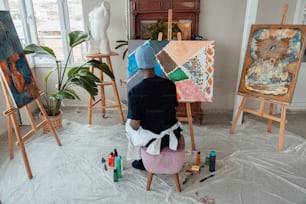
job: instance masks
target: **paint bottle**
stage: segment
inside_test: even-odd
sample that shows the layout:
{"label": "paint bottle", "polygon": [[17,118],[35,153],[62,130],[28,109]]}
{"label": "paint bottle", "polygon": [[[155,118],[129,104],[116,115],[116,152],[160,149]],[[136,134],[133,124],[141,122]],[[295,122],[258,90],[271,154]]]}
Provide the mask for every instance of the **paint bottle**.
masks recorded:
{"label": "paint bottle", "polygon": [[196,162],[197,164],[201,164],[201,156],[200,152],[198,152],[196,158]]}
{"label": "paint bottle", "polygon": [[117,177],[118,179],[122,177],[121,172],[121,160],[120,156],[117,156],[115,159],[115,168],[117,173]]}
{"label": "paint bottle", "polygon": [[114,161],[115,157],[112,151],[108,157],[108,164],[110,167],[114,167]]}
{"label": "paint bottle", "polygon": [[114,182],[118,182],[118,174],[116,169],[114,169],[113,174],[113,178]]}
{"label": "paint bottle", "polygon": [[216,156],[216,152],[214,151],[210,151],[209,166],[209,170],[210,172],[214,172],[215,170],[215,166]]}

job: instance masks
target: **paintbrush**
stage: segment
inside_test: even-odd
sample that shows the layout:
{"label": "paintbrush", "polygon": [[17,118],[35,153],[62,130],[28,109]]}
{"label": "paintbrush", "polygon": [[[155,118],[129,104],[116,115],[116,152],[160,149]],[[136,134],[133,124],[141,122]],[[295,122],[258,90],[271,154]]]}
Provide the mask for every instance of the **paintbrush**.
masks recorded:
{"label": "paintbrush", "polygon": [[209,178],[213,177],[215,175],[213,174],[210,175],[200,180],[200,182],[203,182]]}

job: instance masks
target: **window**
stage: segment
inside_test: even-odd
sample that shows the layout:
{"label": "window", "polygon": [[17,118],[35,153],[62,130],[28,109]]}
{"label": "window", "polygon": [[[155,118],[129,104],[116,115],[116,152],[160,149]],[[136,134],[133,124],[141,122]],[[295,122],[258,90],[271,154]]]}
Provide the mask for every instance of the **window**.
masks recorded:
{"label": "window", "polygon": [[23,29],[22,20],[21,20],[22,18],[20,10],[18,4],[18,0],[11,0],[13,1],[9,1],[9,5],[11,16],[13,20],[13,22],[17,31],[19,38],[21,42],[22,46],[25,46],[26,42],[25,41],[25,34]]}
{"label": "window", "polygon": [[38,41],[40,45],[51,47],[54,51],[59,60],[63,60],[64,56],[63,49],[63,42],[62,35],[63,33],[61,29],[60,21],[60,17],[61,17],[58,10],[57,0],[47,0],[49,1],[41,0],[32,0],[33,4],[35,24],[36,26],[38,37]]}
{"label": "window", "polygon": [[[23,47],[24,46],[30,43],[35,43],[47,46],[53,49],[58,59],[63,60],[67,58],[69,49],[68,34],[70,31],[77,30],[85,30],[84,27],[82,9],[82,4],[81,0],[30,0],[26,1],[20,0],[0,0],[1,6],[9,10],[13,19],[16,29]],[[84,58],[86,47],[86,43],[83,44],[74,49],[73,57],[71,57],[72,61],[69,63],[77,62],[81,62]],[[45,58],[41,61],[38,57],[34,62],[41,65],[44,64],[48,64]]]}

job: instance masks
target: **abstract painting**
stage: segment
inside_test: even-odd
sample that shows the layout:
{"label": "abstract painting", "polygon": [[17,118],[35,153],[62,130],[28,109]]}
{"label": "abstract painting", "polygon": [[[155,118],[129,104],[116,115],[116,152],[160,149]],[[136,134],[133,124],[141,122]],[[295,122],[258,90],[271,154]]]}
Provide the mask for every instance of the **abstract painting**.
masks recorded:
{"label": "abstract painting", "polygon": [[242,73],[238,92],[245,94],[268,98],[287,103],[291,103],[300,66],[301,61],[303,57],[305,46],[306,25],[252,25]]}
{"label": "abstract painting", "polygon": [[0,72],[0,76],[4,82],[10,95],[11,95],[14,106],[19,108],[31,102],[35,98],[39,97],[39,91],[35,82],[34,77],[30,69],[26,58],[23,52],[23,50],[12,20],[9,11],[0,11]]}
{"label": "abstract painting", "polygon": [[159,41],[155,40],[141,41],[133,40],[129,42],[128,71],[128,91],[143,79],[142,75],[135,61],[135,49],[142,44],[150,45],[153,49],[156,57],[155,72],[158,76],[167,78],[171,80],[176,84],[178,101],[183,102],[212,102],[213,92],[214,55],[215,54],[214,45],[214,41]]}

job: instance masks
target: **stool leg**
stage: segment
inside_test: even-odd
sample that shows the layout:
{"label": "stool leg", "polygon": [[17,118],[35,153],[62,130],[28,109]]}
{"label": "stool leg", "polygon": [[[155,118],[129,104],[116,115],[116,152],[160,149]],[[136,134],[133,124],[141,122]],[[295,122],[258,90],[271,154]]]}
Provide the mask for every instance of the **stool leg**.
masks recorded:
{"label": "stool leg", "polygon": [[152,181],[153,175],[153,173],[149,172],[148,173],[148,177],[146,190],[149,191],[150,190],[150,186]]}
{"label": "stool leg", "polygon": [[181,192],[181,189],[179,181],[178,173],[174,174],[173,173],[173,178],[175,182],[178,192]]}

